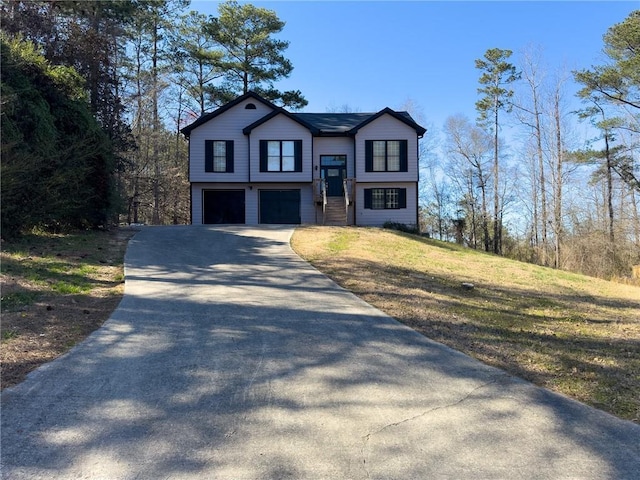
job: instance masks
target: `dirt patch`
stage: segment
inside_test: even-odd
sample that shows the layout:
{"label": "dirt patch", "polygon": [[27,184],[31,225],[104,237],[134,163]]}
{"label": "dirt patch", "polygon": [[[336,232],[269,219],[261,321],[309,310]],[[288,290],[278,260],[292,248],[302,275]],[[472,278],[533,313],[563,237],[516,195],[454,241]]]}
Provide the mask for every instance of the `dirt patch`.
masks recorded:
{"label": "dirt patch", "polygon": [[2,322],[0,326],[1,343],[0,360],[2,389],[23,381],[27,374],[39,366],[54,359],[64,353],[104,323],[119,304],[124,292],[123,261],[127,243],[138,230],[130,228],[120,228],[105,232],[86,232],[69,235],[29,235],[16,242],[2,242],[2,273],[0,277],[2,289]]}

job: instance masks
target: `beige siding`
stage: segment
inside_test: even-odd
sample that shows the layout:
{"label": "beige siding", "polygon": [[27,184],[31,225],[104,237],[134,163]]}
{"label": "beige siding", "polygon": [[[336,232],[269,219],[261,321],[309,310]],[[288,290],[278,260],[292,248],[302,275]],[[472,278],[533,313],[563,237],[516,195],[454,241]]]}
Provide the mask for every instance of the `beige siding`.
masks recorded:
{"label": "beige siding", "polygon": [[[356,176],[359,182],[381,182],[418,181],[418,172],[417,135],[414,129],[396,119],[390,115],[386,114],[375,120],[359,130],[356,136]],[[408,172],[365,172],[365,140],[402,140],[408,139]]]}
{"label": "beige siding", "polygon": [[[314,174],[314,178],[320,178],[320,173],[319,168],[321,155],[347,155],[347,176],[351,178],[355,177],[354,150],[354,140],[350,137],[316,137],[314,140],[313,154]],[[319,169],[315,169],[316,165]]]}
{"label": "beige siding", "polygon": [[[391,184],[385,183],[376,183],[366,184],[358,183],[356,187],[356,224],[362,226],[381,226],[387,221],[402,223],[409,225],[415,225],[417,218],[416,183],[400,183]],[[376,210],[364,208],[364,190],[371,188],[388,188],[391,187],[406,188],[407,209],[388,209]]]}
{"label": "beige siding", "polygon": [[[251,171],[250,176],[251,182],[311,182],[312,176],[312,136],[308,129],[282,114],[271,119],[253,130],[250,135],[250,153],[251,157],[250,166]],[[302,140],[302,172],[260,172],[260,140]]]}
{"label": "beige siding", "polygon": [[[271,109],[262,103],[252,99],[247,99],[218,116],[194,129],[191,133],[189,142],[190,154],[190,182],[248,182],[248,137],[242,133],[242,129],[270,113]],[[217,173],[205,172],[205,140],[234,140],[234,173]],[[248,103],[253,103],[257,109],[244,109]]]}

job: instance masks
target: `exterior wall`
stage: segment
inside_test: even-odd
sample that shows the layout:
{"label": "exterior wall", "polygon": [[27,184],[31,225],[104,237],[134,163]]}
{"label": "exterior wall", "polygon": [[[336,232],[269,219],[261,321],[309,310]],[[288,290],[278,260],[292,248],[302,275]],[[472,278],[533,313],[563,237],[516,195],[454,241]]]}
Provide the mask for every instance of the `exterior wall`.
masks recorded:
{"label": "exterior wall", "polygon": [[[387,221],[391,221],[411,225],[415,225],[417,220],[417,183],[413,182],[412,183],[394,182],[393,184],[387,183],[358,183],[356,186],[356,200],[355,204],[356,212],[356,224],[360,226],[381,226]],[[386,209],[376,210],[364,208],[364,190],[371,188],[390,188],[388,187],[406,188],[407,209]]]}
{"label": "exterior wall", "polygon": [[192,183],[191,187],[192,191],[192,225],[201,225],[203,222],[203,199],[202,190],[245,190],[245,221],[247,225],[257,225],[259,221],[259,190],[285,190],[300,189],[301,198],[300,203],[300,210],[301,222],[305,224],[316,224],[316,213],[314,208],[312,187],[310,183],[253,183],[250,187],[246,185],[231,183]]}
{"label": "exterior wall", "polygon": [[[190,182],[247,182],[249,178],[248,163],[249,154],[247,137],[242,132],[243,128],[270,113],[271,109],[261,102],[249,98],[225,112],[196,128],[191,132],[189,142]],[[205,172],[205,140],[234,140],[234,173],[221,173]],[[253,103],[257,109],[244,109],[248,103]]]}
{"label": "exterior wall", "polygon": [[[250,182],[312,182],[312,160],[313,138],[309,130],[293,120],[282,114],[253,129],[250,135]],[[302,172],[260,172],[260,140],[302,140]]]}
{"label": "exterior wall", "polygon": [[[314,204],[312,180],[320,177],[320,155],[347,155],[347,177],[357,179],[354,202],[349,209],[349,224],[378,226],[388,221],[415,225],[417,219],[418,139],[414,129],[390,115],[383,115],[360,129],[355,138],[343,136],[329,137],[313,137],[308,129],[283,114],[278,115],[253,129],[249,137],[243,134],[242,129],[269,114],[271,109],[259,101],[249,98],[191,131],[189,144],[192,205],[192,223],[197,225],[203,222],[203,190],[245,190],[245,220],[247,225],[256,225],[259,221],[259,192],[266,189],[277,190],[301,189],[301,223],[322,224],[322,209]],[[365,140],[400,140],[407,139],[408,172],[365,172]],[[302,140],[302,172],[260,172],[260,140]],[[234,173],[222,173],[204,172],[205,156],[205,140],[234,140]],[[384,188],[397,187],[406,189],[407,209],[374,210],[364,208],[364,188]],[[244,109],[248,103],[253,103],[257,109]]]}
{"label": "exterior wall", "polygon": [[[315,137],[313,145],[313,162],[314,168],[313,179],[320,178],[320,155],[347,155],[347,177],[352,178],[355,176],[354,142],[351,137]],[[316,171],[316,165],[318,169]]]}
{"label": "exterior wall", "polygon": [[[412,128],[400,121],[390,115],[383,115],[359,130],[355,138],[356,152],[356,176],[359,182],[379,182],[418,181],[418,141],[416,131]],[[407,148],[408,152],[408,172],[365,172],[365,140],[402,140],[407,138],[408,142]]]}

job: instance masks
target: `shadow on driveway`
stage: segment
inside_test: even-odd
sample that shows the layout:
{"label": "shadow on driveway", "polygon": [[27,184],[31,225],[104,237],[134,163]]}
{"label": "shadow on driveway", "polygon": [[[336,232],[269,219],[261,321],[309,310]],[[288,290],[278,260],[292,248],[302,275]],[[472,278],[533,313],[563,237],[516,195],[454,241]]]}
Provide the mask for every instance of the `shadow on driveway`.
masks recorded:
{"label": "shadow on driveway", "polygon": [[2,478],[224,479],[339,478],[549,478],[637,479],[640,468],[640,427],[531,385],[427,339],[377,311],[339,287],[297,257],[288,246],[291,228],[209,227],[147,227],[131,241],[126,257],[126,296],[107,323],[68,354],[33,373],[25,382],[2,393]]}

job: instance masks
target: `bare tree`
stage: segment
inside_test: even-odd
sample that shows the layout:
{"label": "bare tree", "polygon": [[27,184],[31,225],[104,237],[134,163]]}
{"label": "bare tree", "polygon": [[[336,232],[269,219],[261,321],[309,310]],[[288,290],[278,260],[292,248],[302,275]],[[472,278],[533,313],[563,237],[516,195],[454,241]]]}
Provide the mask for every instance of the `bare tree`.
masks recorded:
{"label": "bare tree", "polygon": [[537,167],[531,171],[532,185],[532,202],[533,221],[532,230],[535,249],[538,253],[541,264],[546,265],[547,261],[546,251],[548,238],[547,229],[548,221],[546,180],[545,155],[543,147],[544,128],[543,119],[543,96],[545,73],[543,69],[540,50],[534,50],[532,46],[522,53],[522,77],[526,92],[514,102],[516,117],[529,131],[533,142]]}
{"label": "bare tree", "polygon": [[493,148],[492,138],[482,129],[474,125],[464,115],[457,115],[448,118],[445,123],[446,147],[447,153],[450,157],[450,169],[449,174],[454,182],[458,184],[463,194],[463,207],[470,209],[472,216],[472,228],[475,223],[476,208],[477,200],[476,189],[480,190],[480,210],[482,237],[485,251],[491,251],[491,239],[489,231],[489,217],[488,212],[487,189],[490,188],[487,172],[490,168],[488,162],[490,161],[488,157]]}

